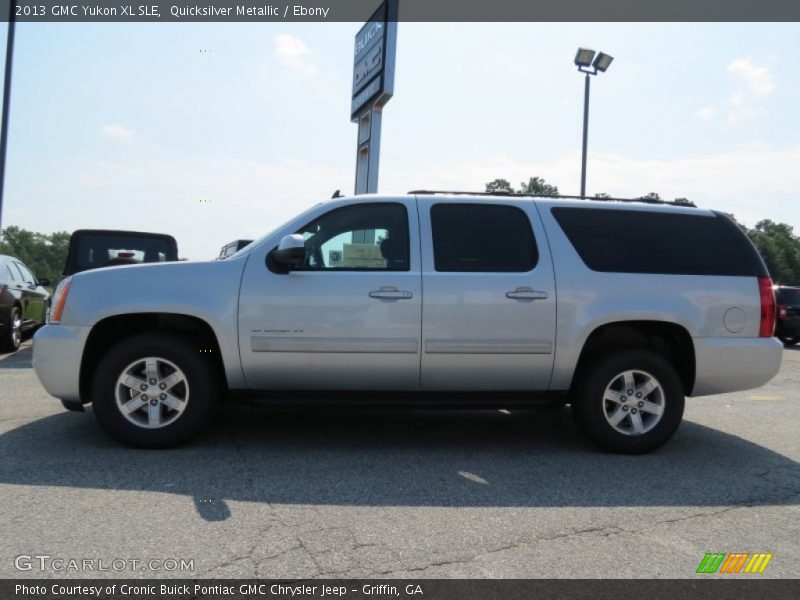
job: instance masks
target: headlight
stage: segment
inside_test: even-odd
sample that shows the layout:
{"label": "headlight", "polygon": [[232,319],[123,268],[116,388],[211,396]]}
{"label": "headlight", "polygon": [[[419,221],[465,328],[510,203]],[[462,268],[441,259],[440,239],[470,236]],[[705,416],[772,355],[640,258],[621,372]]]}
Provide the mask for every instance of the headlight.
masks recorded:
{"label": "headlight", "polygon": [[67,277],[60,282],[54,292],[51,303],[51,309],[48,314],[47,321],[48,324],[59,324],[61,320],[66,303],[72,281],[72,277]]}

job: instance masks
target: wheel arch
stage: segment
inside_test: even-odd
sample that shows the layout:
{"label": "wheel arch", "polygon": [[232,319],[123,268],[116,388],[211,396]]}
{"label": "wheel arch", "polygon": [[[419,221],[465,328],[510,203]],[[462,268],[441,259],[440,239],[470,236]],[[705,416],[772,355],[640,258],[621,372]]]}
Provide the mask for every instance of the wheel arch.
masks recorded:
{"label": "wheel arch", "polygon": [[199,317],[177,313],[154,312],[152,313],[132,313],[109,316],[99,321],[92,328],[86,340],[80,369],[79,386],[81,401],[86,404],[90,401],[91,385],[97,365],[107,350],[119,342],[135,334],[140,334],[148,331],[177,334],[190,339],[198,345],[198,352],[208,353],[207,358],[218,372],[218,380],[226,390],[227,381],[218,339],[211,325]]}
{"label": "wheel arch", "polygon": [[686,328],[674,322],[652,320],[613,321],[596,327],[588,336],[582,348],[572,380],[571,387],[581,379],[583,373],[597,357],[615,351],[641,348],[654,351],[663,356],[673,365],[682,381],[685,395],[690,395],[694,386],[696,371],[695,349],[691,336]]}

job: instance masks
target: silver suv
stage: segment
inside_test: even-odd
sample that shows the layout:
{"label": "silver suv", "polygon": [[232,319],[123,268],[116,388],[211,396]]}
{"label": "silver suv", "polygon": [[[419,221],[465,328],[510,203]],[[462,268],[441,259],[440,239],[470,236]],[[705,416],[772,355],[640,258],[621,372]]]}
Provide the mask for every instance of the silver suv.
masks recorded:
{"label": "silver suv", "polygon": [[120,442],[139,447],[164,447],[187,441],[209,420],[217,402],[235,392],[283,402],[326,402],[510,408],[555,399],[570,403],[577,426],[603,449],[637,454],[658,448],[674,434],[682,418],[685,396],[700,396],[758,387],[779,371],[783,347],[773,336],[776,308],[772,284],[762,260],[744,233],[724,214],[689,207],[648,203],[421,192],[402,196],[361,196],[337,199],[317,205],[223,261],[134,265],[84,272],[62,281],[54,295],[49,322],[34,339],[34,368],[47,391],[75,411],[90,401],[101,425]]}

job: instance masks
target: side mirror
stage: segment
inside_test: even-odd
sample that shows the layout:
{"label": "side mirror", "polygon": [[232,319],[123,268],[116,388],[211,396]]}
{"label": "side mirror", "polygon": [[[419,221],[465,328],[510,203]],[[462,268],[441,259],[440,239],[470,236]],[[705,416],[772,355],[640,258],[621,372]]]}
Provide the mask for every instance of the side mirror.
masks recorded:
{"label": "side mirror", "polygon": [[50,279],[48,278],[40,278],[36,281],[38,285],[44,287],[51,287],[52,283]]}
{"label": "side mirror", "polygon": [[298,234],[292,234],[283,237],[280,242],[277,248],[271,251],[268,256],[269,260],[279,269],[281,273],[287,273],[293,268],[301,265],[305,259],[305,242],[302,235]]}

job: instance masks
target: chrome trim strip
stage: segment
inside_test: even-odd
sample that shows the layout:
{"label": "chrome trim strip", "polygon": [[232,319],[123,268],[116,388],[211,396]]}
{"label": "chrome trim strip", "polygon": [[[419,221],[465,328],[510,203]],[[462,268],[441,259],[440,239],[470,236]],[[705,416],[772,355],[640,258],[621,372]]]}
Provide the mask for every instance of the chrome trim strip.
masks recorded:
{"label": "chrome trim strip", "polygon": [[425,343],[425,353],[430,354],[550,354],[552,350],[552,343],[544,340],[466,340],[458,339],[454,340],[434,339],[427,339]]}
{"label": "chrome trim strip", "polygon": [[418,347],[417,339],[391,338],[328,338],[251,336],[251,348],[253,352],[294,352],[329,353],[418,353]]}

